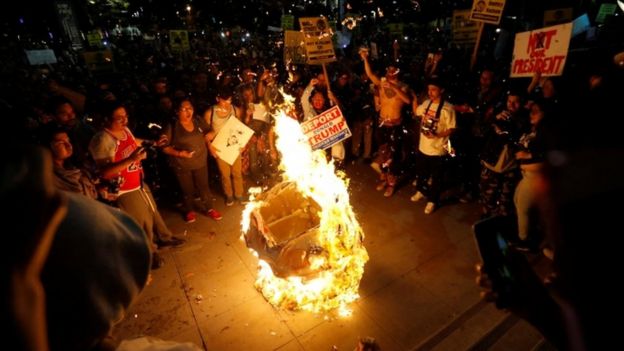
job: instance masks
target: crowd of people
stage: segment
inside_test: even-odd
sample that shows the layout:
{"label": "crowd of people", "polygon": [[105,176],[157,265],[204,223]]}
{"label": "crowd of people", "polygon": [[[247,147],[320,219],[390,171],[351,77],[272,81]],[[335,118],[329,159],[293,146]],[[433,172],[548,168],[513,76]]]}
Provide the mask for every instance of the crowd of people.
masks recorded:
{"label": "crowd of people", "polygon": [[[232,55],[232,48],[214,56],[214,43],[195,39],[189,53],[174,55],[166,43],[119,42],[116,53],[125,58],[115,73],[80,76],[81,66],[23,67],[14,92],[2,103],[11,139],[38,144],[50,150],[54,188],[69,193],[70,202],[98,201],[120,208],[121,213],[93,204],[77,206],[84,210],[92,207],[103,216],[116,216],[139,227],[123,230],[121,236],[137,246],[125,246],[135,257],[123,289],[129,289],[119,307],[128,305],[132,297],[145,283],[148,265],[157,270],[164,262],[158,253],[160,247],[184,245],[185,239],[172,233],[160,214],[157,203],[179,203],[179,213],[188,224],[195,221],[198,213],[218,222],[222,217],[212,200],[217,183],[226,208],[246,201],[245,189],[252,185],[270,185],[274,180],[279,161],[271,115],[284,103],[279,88],[295,97],[295,108],[289,111],[291,117],[303,122],[335,105],[340,107],[354,136],[333,146],[328,154],[341,168],[356,162],[370,165],[370,171],[378,173],[379,181],[374,188],[390,198],[402,187],[416,186],[411,201],[426,199],[423,213],[433,216],[438,208],[460,202],[479,202],[482,217],[503,216],[514,219],[513,245],[519,250],[539,252],[555,260],[562,245],[548,235],[550,226],[541,209],[547,173],[585,150],[620,148],[619,122],[611,111],[621,90],[621,72],[608,56],[571,57],[563,78],[542,77],[537,71],[531,81],[505,79],[506,72],[483,65],[474,77],[465,65],[454,65],[453,51],[436,49],[434,53],[403,51],[395,41],[374,60],[368,50],[342,50],[326,72],[309,65],[283,64],[273,50],[257,45],[240,56]],[[232,165],[222,160],[211,142],[230,118],[238,119],[255,131],[253,137]],[[61,336],[62,340],[76,340],[79,344],[61,347],[66,350],[85,348],[104,336],[118,313],[110,316],[83,339]],[[50,190],[45,202],[59,203],[58,193]],[[55,338],[67,330],[53,331],[49,342],[56,343]],[[145,232],[145,251],[136,235]],[[53,245],[49,257],[59,258]],[[48,300],[58,297],[50,287]],[[160,189],[179,189],[164,194]],[[46,225],[52,225],[48,210]],[[206,61],[205,52],[213,55]]]}

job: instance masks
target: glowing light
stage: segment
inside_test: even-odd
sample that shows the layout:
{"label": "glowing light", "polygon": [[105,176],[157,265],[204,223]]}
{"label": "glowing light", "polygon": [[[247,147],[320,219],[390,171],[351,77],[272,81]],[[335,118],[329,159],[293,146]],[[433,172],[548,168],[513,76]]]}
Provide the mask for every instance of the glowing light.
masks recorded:
{"label": "glowing light", "polygon": [[[368,256],[367,252],[362,243],[364,234],[356,218],[349,201],[348,182],[343,173],[336,174],[333,162],[328,162],[322,150],[313,151],[298,122],[285,113],[293,108],[294,97],[283,94],[286,102],[275,116],[276,146],[281,155],[280,170],[285,181],[294,183],[298,192],[306,199],[310,199],[320,207],[318,214],[318,227],[311,228],[307,233],[311,233],[315,246],[316,253],[304,252],[301,257],[307,265],[306,269],[312,273],[305,276],[289,275],[285,277],[278,277],[269,263],[262,259],[259,260],[259,269],[255,286],[272,305],[293,310],[304,310],[317,313],[334,310],[341,316],[350,316],[349,304],[359,298],[358,290]],[[260,189],[254,189],[243,212],[241,227],[244,236],[250,232],[251,226],[268,231],[272,224],[266,223],[256,215],[266,204],[261,194],[257,199]],[[264,236],[269,247],[276,247],[273,237]],[[292,211],[304,211],[297,208]]]}

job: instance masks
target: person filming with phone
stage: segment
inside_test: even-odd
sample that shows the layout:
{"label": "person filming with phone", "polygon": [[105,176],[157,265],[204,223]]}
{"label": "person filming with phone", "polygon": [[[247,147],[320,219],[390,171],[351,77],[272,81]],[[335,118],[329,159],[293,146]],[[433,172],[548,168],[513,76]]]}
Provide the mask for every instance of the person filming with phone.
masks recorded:
{"label": "person filming with phone", "polygon": [[570,151],[552,151],[547,154],[543,172],[539,174],[534,187],[539,212],[544,224],[546,237],[552,244],[554,254],[551,274],[542,280],[524,255],[510,247],[504,238],[516,235],[514,221],[500,217],[491,217],[475,224],[474,229],[483,264],[478,266],[477,282],[483,289],[482,296],[485,300],[496,303],[497,307],[507,309],[530,323],[558,350],[604,350],[617,349],[621,342],[619,317],[622,310],[621,265],[622,245],[621,206],[614,206],[624,195],[624,169],[616,160],[624,160],[624,147],[599,147],[595,145]]}

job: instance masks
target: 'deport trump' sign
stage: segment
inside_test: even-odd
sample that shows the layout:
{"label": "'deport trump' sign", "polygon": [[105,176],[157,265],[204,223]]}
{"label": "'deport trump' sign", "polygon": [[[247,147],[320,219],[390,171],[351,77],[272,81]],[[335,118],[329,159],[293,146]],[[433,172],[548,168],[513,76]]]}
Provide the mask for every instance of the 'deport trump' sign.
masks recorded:
{"label": "'deport trump' sign", "polygon": [[310,119],[300,125],[310,144],[314,150],[321,149],[326,149],[341,141],[342,141],[352,136],[344,117],[337,105]]}

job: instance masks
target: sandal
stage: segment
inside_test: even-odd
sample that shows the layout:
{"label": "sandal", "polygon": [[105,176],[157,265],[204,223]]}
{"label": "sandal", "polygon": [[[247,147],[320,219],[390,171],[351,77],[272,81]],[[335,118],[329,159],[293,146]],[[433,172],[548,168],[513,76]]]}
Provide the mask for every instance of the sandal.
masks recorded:
{"label": "sandal", "polygon": [[394,186],[388,186],[385,191],[384,193],[384,197],[391,197],[393,195],[394,191]]}

